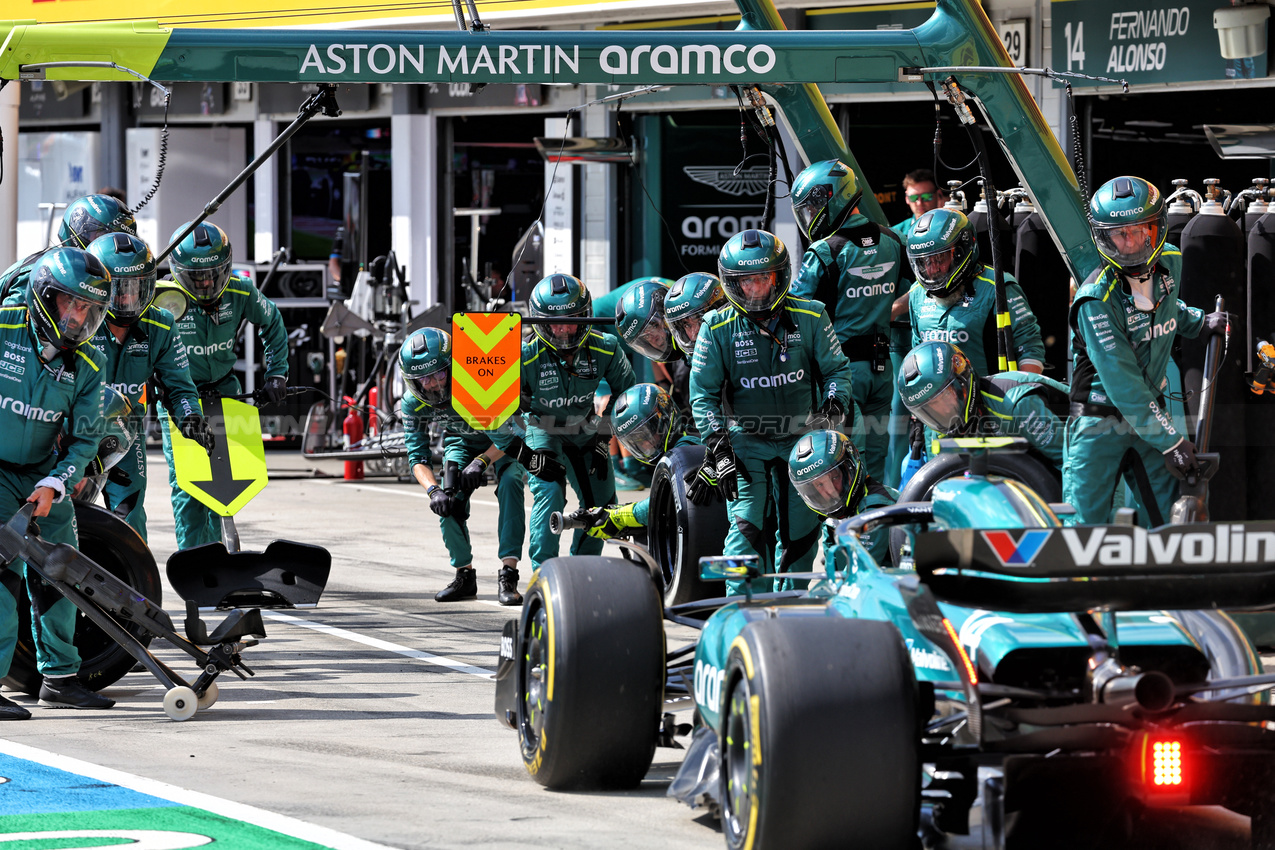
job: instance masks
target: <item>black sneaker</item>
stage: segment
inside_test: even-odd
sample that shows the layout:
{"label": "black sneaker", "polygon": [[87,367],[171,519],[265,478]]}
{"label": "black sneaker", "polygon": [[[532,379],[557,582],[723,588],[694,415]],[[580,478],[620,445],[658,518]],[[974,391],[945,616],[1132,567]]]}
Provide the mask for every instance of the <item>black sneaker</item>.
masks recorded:
{"label": "black sneaker", "polygon": [[458,601],[475,598],[477,594],[475,569],[471,568],[456,569],[456,575],[453,581],[435,596],[435,601],[442,602]]}
{"label": "black sneaker", "polygon": [[506,606],[522,605],[523,597],[517,590],[519,575],[517,568],[505,566],[499,571],[498,580],[499,589],[498,598],[499,604]]}
{"label": "black sneaker", "polygon": [[79,709],[110,709],[116,702],[89,690],[74,676],[67,677],[45,677],[39,691],[39,702],[41,706],[58,709],[64,708]]}
{"label": "black sneaker", "polygon": [[25,708],[0,695],[0,721],[17,720],[21,720],[30,719],[31,713]]}

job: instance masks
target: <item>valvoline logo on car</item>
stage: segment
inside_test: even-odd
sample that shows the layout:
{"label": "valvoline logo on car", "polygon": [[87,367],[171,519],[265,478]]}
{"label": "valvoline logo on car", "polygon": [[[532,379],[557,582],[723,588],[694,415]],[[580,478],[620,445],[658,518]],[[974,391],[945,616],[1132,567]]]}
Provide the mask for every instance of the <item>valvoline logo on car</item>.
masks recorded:
{"label": "valvoline logo on car", "polygon": [[1004,566],[1029,566],[1039,553],[1051,535],[1051,530],[1027,530],[1015,541],[1010,532],[1002,530],[981,532],[984,539]]}

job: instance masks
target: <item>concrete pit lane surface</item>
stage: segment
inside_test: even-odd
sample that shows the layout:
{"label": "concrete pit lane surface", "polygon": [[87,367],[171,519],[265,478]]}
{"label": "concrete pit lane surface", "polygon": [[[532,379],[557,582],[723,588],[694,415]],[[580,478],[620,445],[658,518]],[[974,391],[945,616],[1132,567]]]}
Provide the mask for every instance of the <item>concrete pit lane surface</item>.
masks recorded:
{"label": "concrete pit lane surface", "polygon": [[[343,483],[340,462],[318,464],[331,479],[305,476],[316,464],[291,451],[273,450],[266,455],[273,481],[236,519],[244,549],[259,550],[276,537],[325,546],[333,555],[331,581],[316,609],[266,612],[267,638],[242,656],[258,675],[245,682],[224,673],[217,704],[184,723],[170,721],[162,708],[163,689],[148,673],[131,673],[103,692],[118,703],[108,711],[85,712],[45,710],[24,694],[4,693],[33,711],[32,720],[0,724],[0,792],[0,846],[20,836],[46,847],[33,833],[131,829],[197,834],[187,821],[166,820],[157,813],[192,807],[251,826],[214,836],[224,848],[297,846],[431,848],[721,848],[724,842],[715,820],[702,808],[693,811],[664,796],[684,751],[660,748],[641,788],[624,792],[550,792],[531,781],[520,760],[516,734],[494,718],[494,674],[502,626],[521,610],[497,605],[497,508],[490,485],[475,493],[471,523],[479,592],[477,600],[441,605],[432,598],[452,577],[435,516],[421,487],[382,477]],[[1132,842],[1123,829],[1093,838],[1092,830],[1070,837],[1053,826],[1039,833],[1033,847],[1247,848],[1247,819],[1218,810],[1148,812],[1135,822]],[[151,452],[147,507],[150,541],[161,569],[175,546],[163,455]],[[123,801],[107,805],[57,789],[123,786]],[[158,656],[189,680],[196,674],[189,657],[157,641]],[[138,846],[195,847],[204,842],[148,834]],[[946,847],[982,848],[977,810],[973,835],[945,839]],[[13,820],[18,811],[2,802],[22,785],[29,816]],[[180,624],[184,608],[165,580],[164,606]],[[108,839],[100,836],[61,840],[57,847],[96,846]],[[676,626],[669,646],[691,639],[693,632]],[[261,828],[293,835],[298,841],[271,841]],[[531,568],[522,560],[520,590],[525,590]],[[1075,823],[1075,813],[1058,812],[1058,822]],[[210,629],[223,616],[204,614]],[[625,502],[645,493],[620,493]]]}

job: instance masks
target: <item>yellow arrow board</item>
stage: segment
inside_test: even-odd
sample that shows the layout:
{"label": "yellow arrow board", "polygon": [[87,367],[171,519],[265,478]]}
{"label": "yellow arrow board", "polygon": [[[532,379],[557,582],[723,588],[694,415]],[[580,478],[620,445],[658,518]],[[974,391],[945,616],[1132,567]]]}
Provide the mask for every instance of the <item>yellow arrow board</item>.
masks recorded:
{"label": "yellow arrow board", "polygon": [[267,475],[264,448],[258,411],[256,407],[234,399],[224,398],[202,399],[203,411],[215,436],[216,444],[210,454],[196,442],[184,438],[170,419],[169,424],[175,475],[180,488],[219,515],[232,516],[239,511],[267,485]]}
{"label": "yellow arrow board", "polygon": [[510,313],[458,313],[453,316],[452,374],[452,406],[470,427],[480,430],[494,430],[518,410],[520,395],[521,316]]}

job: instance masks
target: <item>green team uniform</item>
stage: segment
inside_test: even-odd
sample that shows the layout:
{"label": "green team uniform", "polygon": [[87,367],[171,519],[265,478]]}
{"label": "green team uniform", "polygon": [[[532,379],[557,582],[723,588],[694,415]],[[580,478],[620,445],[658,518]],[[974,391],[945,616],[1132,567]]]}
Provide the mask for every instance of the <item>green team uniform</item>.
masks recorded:
{"label": "green team uniform", "polygon": [[[26,305],[0,306],[0,491],[0,515],[6,522],[24,505],[39,481],[47,477],[61,479],[67,496],[51,506],[49,514],[38,519],[41,538],[51,543],[64,543],[79,547],[71,491],[97,452],[100,434],[93,431],[102,424],[102,391],[104,356],[90,344],[85,343],[45,364],[37,353],[42,347],[30,330]],[[75,676],[81,659],[73,643],[77,608],[31,572],[25,575],[31,600],[38,672],[47,677]],[[15,561],[0,571],[0,677],[7,675],[18,637],[17,595],[26,569],[23,562]]]}
{"label": "green team uniform", "polygon": [[[198,394],[190,377],[187,352],[175,330],[172,313],[151,304],[138,321],[128,327],[121,343],[105,321],[91,342],[105,355],[104,383],[124,395],[133,406],[133,418],[139,426],[145,412],[145,389],[148,380],[154,376],[174,421],[179,422],[188,416],[200,414]],[[112,471],[102,491],[107,508],[118,514],[146,541],[147,537],[144,503],[147,478],[146,442],[139,438]]]}
{"label": "green team uniform", "polygon": [[804,255],[802,267],[791,291],[794,295],[824,302],[844,355],[850,360],[855,404],[863,417],[865,433],[861,452],[868,474],[880,481],[884,479],[890,436],[888,425],[894,392],[894,373],[889,354],[891,306],[912,277],[904,245],[895,233],[856,213],[851,215],[836,234],[811,245]]}
{"label": "green team uniform", "polygon": [[[1063,465],[1066,425],[1066,408],[1069,390],[1067,385],[1035,373],[1015,372],[1003,372],[990,377],[980,377],[977,386],[982,406],[995,426],[996,433],[1006,436],[1022,436],[1056,468],[1061,469]],[[985,420],[979,433],[987,434],[989,430]]]}
{"label": "green team uniform", "polygon": [[24,293],[28,283],[30,272],[45,252],[38,251],[14,263],[0,274],[0,297],[7,303],[15,294],[20,295]]}
{"label": "green team uniform", "polygon": [[1186,436],[1176,431],[1163,399],[1168,385],[1166,373],[1175,334],[1195,339],[1204,327],[1204,311],[1189,307],[1177,298],[1182,263],[1180,250],[1166,244],[1153,270],[1152,291],[1162,296],[1153,314],[1136,309],[1117,271],[1108,265],[1093,274],[1078,291],[1068,317],[1073,333],[1072,417],[1067,427],[1063,489],[1064,500],[1076,507],[1078,524],[1108,522],[1114,490],[1123,471],[1146,518],[1150,518],[1136,482],[1133,452],[1141,461],[1163,522],[1168,519],[1178,484],[1164,464],[1163,454]]}
{"label": "green team uniform", "polygon": [[[861,500],[855,515],[896,504],[899,497],[898,491],[868,477],[867,486],[867,493]],[[878,564],[889,567],[889,528],[881,528],[860,536],[860,542]],[[822,548],[826,564],[835,564],[835,553],[837,544],[836,529],[844,520],[830,520],[823,523],[822,540]]]}
{"label": "green team uniform", "polygon": [[[260,293],[252,281],[232,276],[212,313],[193,302],[174,326],[189,358],[190,377],[199,393],[214,392],[219,395],[235,395],[241,392],[240,383],[233,373],[235,361],[234,342],[240,323],[245,319],[254,323],[265,348],[263,364],[267,378],[287,375],[287,334],[278,308]],[[178,549],[184,549],[221,540],[219,516],[179,488],[173,466],[171,439],[168,428],[161,428],[163,448],[168,463]],[[162,403],[156,407],[161,420],[168,415]]]}
{"label": "green team uniform", "polygon": [[[444,462],[456,464],[459,471],[493,444],[491,433],[473,430],[450,406],[445,409],[436,408],[408,393],[401,398],[400,409],[403,419],[409,469],[418,464],[430,465],[429,424],[437,421],[444,429]],[[499,506],[498,522],[499,554],[500,559],[520,559],[526,530],[525,505],[526,471],[507,455],[495,461],[493,466],[496,477],[496,493]],[[456,568],[469,567],[474,560],[467,522],[470,515],[470,494],[461,489],[453,495],[451,511],[448,516],[439,518],[444,543],[448,551],[451,565]]]}
{"label": "green team uniform", "polygon": [[[585,423],[594,411],[594,400],[600,380],[606,379],[611,393],[607,414],[616,397],[636,383],[632,367],[614,335],[591,330],[579,345],[569,366],[536,335],[523,343],[521,371],[522,412],[526,423],[526,444],[532,449],[548,449],[565,461],[567,478],[583,506],[611,505],[615,498],[614,472],[609,460],[601,478],[591,473],[590,445],[594,440]],[[531,477],[530,484],[533,497],[529,554],[533,569],[559,553],[559,538],[549,531],[549,515],[565,507],[565,485]],[[602,552],[603,540],[587,537],[583,529],[576,529],[570,550],[573,555],[593,555]]]}
{"label": "green team uniform", "polygon": [[[852,373],[822,303],[788,295],[780,301],[775,335],[784,341],[783,347],[732,304],[707,313],[697,339],[690,382],[693,416],[704,443],[711,445],[714,437],[727,432],[738,463],[738,498],[727,503],[731,521],[723,553],[727,555],[758,554],[764,571],[773,566],[775,572],[805,572],[813,562],[821,519],[800,497],[788,476],[788,458],[805,427],[805,420],[828,399],[835,399],[847,412],[852,409]],[[774,579],[775,589],[791,588],[791,580]]]}
{"label": "green team uniform", "polygon": [[[965,298],[948,308],[930,296],[920,284],[914,285],[908,295],[913,348],[924,342],[939,341],[957,345],[969,359],[977,374],[990,375],[999,371],[997,354],[995,292],[993,270],[984,265],[974,280],[972,295],[967,285]],[[1045,355],[1038,323],[1021,289],[1011,275],[1005,274],[1006,293],[1018,367],[1032,364],[1043,366]]]}
{"label": "green team uniform", "polygon": [[894,225],[892,225],[890,229],[900,236],[906,244],[907,238],[916,222],[919,216],[910,216],[910,217]]}

